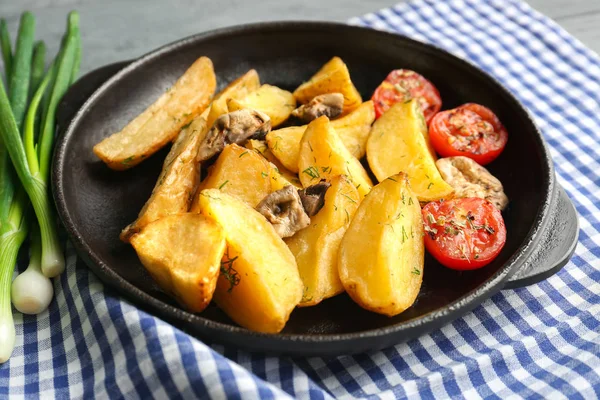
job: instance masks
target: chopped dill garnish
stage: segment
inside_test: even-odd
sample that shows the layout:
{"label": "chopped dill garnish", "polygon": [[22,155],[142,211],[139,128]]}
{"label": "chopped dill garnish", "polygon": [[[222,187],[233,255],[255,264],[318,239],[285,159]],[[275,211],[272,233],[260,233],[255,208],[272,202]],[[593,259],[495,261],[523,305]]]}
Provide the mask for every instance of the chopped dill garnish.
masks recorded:
{"label": "chopped dill garnish", "polygon": [[307,168],[303,171],[302,172],[308,175],[312,178],[315,179],[315,178],[319,178],[320,176],[318,169],[314,166],[312,166]]}
{"label": "chopped dill garnish", "polygon": [[228,180],[224,181],[219,187],[219,189],[221,189],[230,181]]}

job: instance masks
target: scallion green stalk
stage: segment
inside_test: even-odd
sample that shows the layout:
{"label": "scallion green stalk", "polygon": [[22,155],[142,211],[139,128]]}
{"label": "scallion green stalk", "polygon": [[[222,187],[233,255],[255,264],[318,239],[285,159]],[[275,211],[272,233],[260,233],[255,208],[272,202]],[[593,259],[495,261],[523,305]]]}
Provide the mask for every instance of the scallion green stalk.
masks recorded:
{"label": "scallion green stalk", "polygon": [[36,42],[34,47],[31,71],[30,88],[29,98],[31,99],[37,90],[42,81],[44,77],[45,71],[45,65],[46,47],[43,41]]}
{"label": "scallion green stalk", "polygon": [[29,96],[29,91],[33,53],[35,26],[35,20],[33,16],[30,12],[24,12],[21,18],[13,63],[9,89],[9,95],[14,117],[18,128],[22,125],[26,110]]}
{"label": "scallion green stalk", "polygon": [[3,60],[7,86],[10,86],[9,81],[11,75],[13,58],[12,51],[10,36],[8,30],[6,22],[3,18],[0,22],[0,48],[2,55]]}

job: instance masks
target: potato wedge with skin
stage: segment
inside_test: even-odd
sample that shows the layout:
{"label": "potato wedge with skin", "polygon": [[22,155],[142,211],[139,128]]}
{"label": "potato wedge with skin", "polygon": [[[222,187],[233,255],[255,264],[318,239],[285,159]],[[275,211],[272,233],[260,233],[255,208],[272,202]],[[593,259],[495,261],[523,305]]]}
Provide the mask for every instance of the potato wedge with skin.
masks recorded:
{"label": "potato wedge with skin", "polygon": [[[355,157],[359,159],[365,155],[366,149],[366,144],[371,130],[371,126],[375,118],[375,114],[372,101],[368,101],[363,103],[357,108],[345,116],[329,122],[332,126],[346,147],[351,153]],[[268,133],[266,139],[269,148],[273,154],[288,170],[296,172],[298,169],[298,162],[300,142],[307,127],[307,125],[282,128]]]}
{"label": "potato wedge with skin", "polygon": [[346,176],[341,175],[333,178],[331,184],[325,195],[325,203],[323,207],[315,216],[311,217],[311,224],[285,240],[296,259],[300,276],[304,284],[303,297],[298,307],[313,306],[325,299],[336,295],[344,291],[338,272],[338,252],[342,238],[360,202],[360,197],[356,189]]}
{"label": "potato wedge with skin", "polygon": [[222,258],[224,254],[226,243],[223,229],[214,221],[198,214],[188,213],[164,217],[145,226],[140,232],[131,238],[131,243],[136,251],[141,262],[160,287],[167,293],[175,297],[180,304],[189,311],[194,313],[203,311],[211,300],[216,287]]}
{"label": "potato wedge with skin", "polygon": [[366,147],[372,125],[375,120],[375,112],[372,100],[363,103],[357,108],[345,116],[341,118],[331,121],[333,127],[340,137],[345,146],[355,158],[360,159],[366,155]]}
{"label": "potato wedge with skin", "polygon": [[189,126],[183,129],[172,147],[163,164],[163,168],[150,197],[140,212],[137,219],[123,230],[120,236],[121,240],[128,242],[130,237],[149,223],[168,215],[184,213],[188,211],[199,183],[200,169],[196,162],[196,157],[198,149],[207,130],[205,120],[198,116]]}
{"label": "potato wedge with skin", "polygon": [[351,81],[350,74],[346,65],[340,57],[333,57],[330,61],[325,64],[321,69],[306,82],[299,86],[294,92],[294,96],[299,103],[306,103],[316,96],[328,93],[341,93],[344,97],[344,102],[342,116],[357,108],[363,102],[360,94]]}
{"label": "potato wedge with skin", "polygon": [[362,201],[343,238],[339,252],[338,265],[341,282],[352,299],[365,309],[390,316],[397,315],[411,306],[417,297],[422,283],[424,262],[423,222],[418,198],[412,191],[405,174],[401,173],[388,178],[373,188],[369,195]]}
{"label": "potato wedge with skin", "polygon": [[138,164],[159,150],[174,139],[184,126],[188,124],[205,110],[216,88],[216,79],[211,60],[206,57],[199,57],[177,81],[168,92],[164,94],[152,105],[119,132],[115,133],[94,146],[93,151],[110,168],[116,170],[125,170]]}
{"label": "potato wedge with skin", "polygon": [[267,146],[266,142],[260,140],[252,139],[247,142],[245,147],[251,150],[255,151],[261,155],[268,161],[275,166],[277,170],[282,176],[286,180],[290,183],[297,188],[301,189],[303,188],[297,174],[290,171],[282,165],[278,159],[274,156]]}
{"label": "potato wedge with skin", "polygon": [[420,106],[415,99],[405,103],[397,103],[382,115],[374,124],[367,144],[367,159],[372,171],[380,182],[390,176],[402,171],[406,173],[410,180],[412,189],[422,202],[438,200],[450,196],[454,189],[443,180],[435,164],[435,159],[431,155],[427,141],[427,129]]}
{"label": "potato wedge with skin", "polygon": [[372,183],[367,173],[360,163],[346,148],[334,130],[327,117],[323,116],[309,123],[300,143],[299,168],[299,178],[305,188],[317,183],[323,178],[330,182],[333,177],[340,175],[347,175],[350,181],[355,185],[362,199],[371,189]]}
{"label": "potato wedge with skin", "polygon": [[228,99],[227,102],[228,111],[230,112],[239,110],[244,108],[248,108],[263,112],[271,118],[271,126],[276,127],[288,119],[292,112],[296,107],[296,101],[292,93],[271,85],[263,84],[260,88],[248,94],[244,97],[239,99]]}
{"label": "potato wedge with skin", "polygon": [[253,68],[246,73],[232,82],[215,96],[211,104],[211,109],[207,119],[207,125],[210,128],[218,117],[228,112],[227,103],[226,103],[228,99],[239,99],[244,97],[250,93],[256,90],[260,87],[260,81],[258,73]]}
{"label": "potato wedge with skin", "polygon": [[289,170],[295,173],[298,173],[298,165],[300,142],[307,126],[296,126],[288,127],[269,132],[266,136],[266,141],[269,148],[275,157]]}
{"label": "potato wedge with skin", "polygon": [[197,212],[199,205],[199,193],[205,189],[218,189],[235,197],[253,207],[254,207],[267,195],[286,186],[291,184],[277,172],[276,168],[260,155],[253,151],[232,143],[225,148],[209,171],[208,176],[201,182],[191,208],[191,212]]}
{"label": "potato wedge with skin", "polygon": [[302,298],[303,287],[294,257],[283,241],[277,234],[269,222],[258,212],[243,202],[227,194],[215,189],[207,189],[200,193],[199,207],[202,214],[215,220],[223,228],[227,242],[227,251],[222,263],[222,272],[218,280],[214,296],[215,303],[231,318],[243,327],[259,332],[274,333],[281,331],[288,319],[290,314]]}

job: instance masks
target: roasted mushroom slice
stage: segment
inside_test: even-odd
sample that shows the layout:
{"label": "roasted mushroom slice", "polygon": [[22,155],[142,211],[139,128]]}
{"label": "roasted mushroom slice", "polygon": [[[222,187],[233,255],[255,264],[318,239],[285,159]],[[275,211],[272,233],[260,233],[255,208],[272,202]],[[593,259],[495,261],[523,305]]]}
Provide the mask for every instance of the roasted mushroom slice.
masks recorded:
{"label": "roasted mushroom slice", "polygon": [[214,124],[208,132],[199,148],[198,159],[201,162],[209,159],[223,150],[225,145],[234,143],[242,145],[249,139],[263,139],[270,130],[271,126],[270,118],[262,112],[250,109],[244,109],[224,114],[215,120]]}
{"label": "roasted mushroom slice", "polygon": [[311,217],[315,215],[320,211],[324,204],[325,200],[325,195],[331,184],[323,179],[321,182],[298,191],[298,193],[305,211],[308,216]]}
{"label": "roasted mushroom slice", "polygon": [[309,102],[299,107],[292,112],[292,115],[305,123],[308,123],[317,118],[324,115],[331,119],[335,118],[341,114],[343,109],[344,99],[343,95],[340,93],[329,93],[316,96]]}
{"label": "roasted mushroom slice", "polygon": [[502,183],[496,178],[486,169],[470,158],[461,156],[437,159],[436,164],[444,180],[454,188],[454,198],[476,197],[485,199],[489,201],[501,211],[507,206],[509,201],[503,190]]}
{"label": "roasted mushroom slice", "polygon": [[279,236],[283,238],[292,236],[298,231],[306,227],[310,224],[310,219],[304,210],[300,197],[295,187],[289,185],[281,189],[273,192],[268,195],[257,205],[256,210],[262,214],[272,225]]}

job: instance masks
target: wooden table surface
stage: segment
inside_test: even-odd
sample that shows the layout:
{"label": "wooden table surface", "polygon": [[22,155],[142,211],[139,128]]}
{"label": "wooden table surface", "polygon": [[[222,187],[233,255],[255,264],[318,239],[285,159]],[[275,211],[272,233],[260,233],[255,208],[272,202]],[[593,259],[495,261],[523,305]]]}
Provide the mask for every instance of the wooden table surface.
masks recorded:
{"label": "wooden table surface", "polygon": [[[26,10],[32,11],[37,19],[36,37],[45,39],[51,55],[55,53],[66,25],[66,14],[73,9],[80,11],[84,54],[81,72],[86,72],[107,63],[134,58],[160,46],[186,36],[215,28],[244,23],[273,20],[300,19],[341,21],[396,4],[400,0],[305,0],[298,2],[286,0],[263,0],[257,1],[235,0],[28,0],[0,0],[0,16],[7,20],[11,34],[15,35],[20,14]],[[600,0],[527,0],[532,6],[553,19],[590,48],[600,53]]]}

